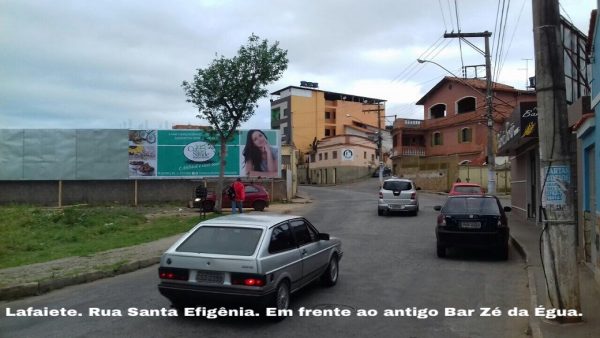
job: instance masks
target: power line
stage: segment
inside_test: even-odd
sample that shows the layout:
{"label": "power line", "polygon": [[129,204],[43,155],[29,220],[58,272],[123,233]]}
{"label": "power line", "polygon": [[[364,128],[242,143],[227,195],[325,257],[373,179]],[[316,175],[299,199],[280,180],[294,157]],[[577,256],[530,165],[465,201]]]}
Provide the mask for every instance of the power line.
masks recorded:
{"label": "power line", "polygon": [[444,13],[443,14],[443,9],[441,4],[441,0],[438,0],[438,2],[440,9],[444,24],[444,28],[446,32],[447,30],[447,26]]}
{"label": "power line", "polygon": [[[455,10],[456,14],[457,28],[458,33],[460,33],[461,32],[460,27],[459,16],[458,11],[458,7],[456,1],[457,0],[454,0]],[[461,65],[464,69],[464,63],[463,56],[461,39],[459,39],[459,46],[461,61]]]}
{"label": "power line", "polygon": [[[504,57],[502,59],[501,68],[502,70],[504,63],[508,57],[508,54],[510,50],[517,30],[518,24],[520,22],[520,18],[523,12],[526,1],[527,0],[523,0],[523,2],[518,16],[515,25],[511,38],[511,39],[505,53]],[[501,69],[498,73],[498,78],[501,71]],[[526,81],[526,85],[525,88],[527,88],[528,84]]]}

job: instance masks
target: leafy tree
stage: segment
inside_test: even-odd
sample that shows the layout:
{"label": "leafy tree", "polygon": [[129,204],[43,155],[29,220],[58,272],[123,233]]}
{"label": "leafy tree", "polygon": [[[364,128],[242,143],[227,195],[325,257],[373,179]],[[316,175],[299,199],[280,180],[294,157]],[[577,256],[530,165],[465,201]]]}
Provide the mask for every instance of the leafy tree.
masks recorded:
{"label": "leafy tree", "polygon": [[224,170],[226,163],[227,141],[231,140],[242,123],[247,121],[253,116],[258,105],[257,101],[268,94],[266,87],[269,83],[278,80],[286,69],[288,64],[287,51],[279,48],[279,43],[269,44],[267,39],[261,40],[257,35],[251,34],[246,45],[241,46],[234,58],[227,58],[222,55],[211,62],[209,66],[204,69],[198,69],[192,82],[184,81],[182,85],[189,102],[193,103],[198,109],[198,118],[206,119],[209,123],[209,139],[213,144],[220,143],[220,173],[217,185],[217,201],[214,209],[220,212],[222,203],[220,192],[223,190]]}

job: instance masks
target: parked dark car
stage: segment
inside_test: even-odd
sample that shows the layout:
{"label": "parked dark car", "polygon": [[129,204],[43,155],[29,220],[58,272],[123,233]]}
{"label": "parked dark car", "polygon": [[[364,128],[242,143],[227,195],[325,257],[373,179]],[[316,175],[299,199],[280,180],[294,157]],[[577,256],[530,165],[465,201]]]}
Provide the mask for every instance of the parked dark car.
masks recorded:
{"label": "parked dark car", "polygon": [[[268,191],[261,184],[245,183],[245,199],[243,203],[244,208],[252,208],[258,211],[262,211],[269,206],[270,198]],[[205,199],[196,198],[193,204],[194,207],[198,208],[202,208],[206,211],[213,211],[216,201],[216,194],[212,191],[207,191]],[[222,193],[222,208],[231,208],[231,200],[227,193],[228,186],[226,186]]]}
{"label": "parked dark car", "polygon": [[435,210],[441,211],[437,219],[436,233],[437,243],[437,257],[445,257],[449,247],[461,247],[491,249],[497,252],[500,259],[508,259],[509,228],[505,212],[511,211],[511,207],[503,207],[497,197],[489,195],[462,195],[458,196],[449,196],[444,206],[434,206]]}
{"label": "parked dark car", "polygon": [[[391,168],[385,167],[383,169],[382,175],[383,177],[387,177],[392,175],[392,171]],[[379,168],[378,168],[377,169],[376,168],[372,174],[372,177],[379,177]]]}

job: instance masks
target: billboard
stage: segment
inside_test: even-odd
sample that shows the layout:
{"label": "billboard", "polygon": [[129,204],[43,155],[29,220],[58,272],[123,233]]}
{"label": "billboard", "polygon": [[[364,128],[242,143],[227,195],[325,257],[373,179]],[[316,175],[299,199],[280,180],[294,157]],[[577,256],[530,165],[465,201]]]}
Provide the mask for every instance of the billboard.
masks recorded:
{"label": "billboard", "polygon": [[[194,178],[219,176],[221,156],[221,144],[210,144],[206,131],[200,130],[176,129],[172,130],[129,130],[129,178]],[[280,177],[281,160],[280,151],[280,139],[278,130],[266,130],[252,129],[236,131],[232,139],[227,142],[224,175],[228,177]]]}

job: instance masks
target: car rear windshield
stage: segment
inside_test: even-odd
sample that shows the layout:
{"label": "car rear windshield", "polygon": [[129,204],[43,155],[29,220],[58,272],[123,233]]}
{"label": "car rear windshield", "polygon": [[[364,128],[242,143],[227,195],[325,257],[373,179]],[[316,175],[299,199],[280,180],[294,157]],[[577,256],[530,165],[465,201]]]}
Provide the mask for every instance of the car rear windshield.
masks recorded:
{"label": "car rear windshield", "polygon": [[208,226],[202,226],[186,239],[175,251],[184,252],[203,253],[228,255],[251,256],[255,250],[262,233],[261,229],[252,228],[230,227]]}
{"label": "car rear windshield", "polygon": [[470,214],[493,215],[500,215],[500,211],[497,202],[494,198],[449,198],[442,211],[443,212],[449,214]]}
{"label": "car rear windshield", "polygon": [[464,193],[480,193],[482,192],[480,187],[474,186],[456,186],[454,189],[455,192]]}
{"label": "car rear windshield", "polygon": [[397,191],[410,190],[412,189],[412,185],[410,182],[404,181],[385,181],[383,185],[383,189],[388,190],[395,190]]}

